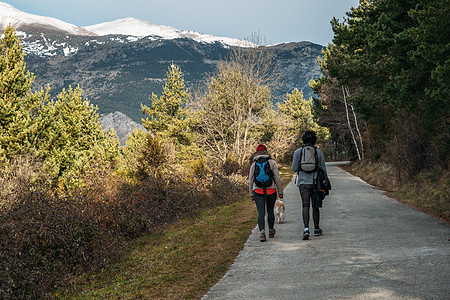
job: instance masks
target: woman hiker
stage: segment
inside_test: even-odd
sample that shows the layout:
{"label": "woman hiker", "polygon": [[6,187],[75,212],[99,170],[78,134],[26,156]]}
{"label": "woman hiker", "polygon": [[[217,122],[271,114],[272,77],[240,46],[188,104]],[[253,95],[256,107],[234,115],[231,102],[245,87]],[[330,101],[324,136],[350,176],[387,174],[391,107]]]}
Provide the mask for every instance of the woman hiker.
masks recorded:
{"label": "woman hiker", "polygon": [[[314,181],[317,177],[319,166],[326,172],[325,159],[322,151],[314,146],[317,139],[315,131],[308,130],[304,134],[302,138],[304,144],[301,148],[297,149],[294,153],[292,165],[292,170],[298,174],[297,185],[299,189],[302,201],[302,208],[303,206],[302,216],[304,228],[302,239],[304,240],[308,240],[310,235],[309,227],[310,213],[310,207],[312,203],[312,199],[314,188]],[[319,206],[313,204],[313,210],[314,234],[317,236],[322,234],[322,229],[320,229],[319,224],[320,217]],[[308,149],[312,153],[309,157],[315,161],[308,161]],[[313,166],[309,167],[308,168],[308,164]]]}
{"label": "woman hiker", "polygon": [[258,225],[260,232],[260,241],[262,242],[266,241],[265,226],[265,210],[267,206],[267,209],[269,233],[269,238],[273,238],[275,233],[274,224],[275,219],[274,212],[274,205],[278,194],[280,199],[283,199],[283,188],[278,168],[276,163],[269,154],[265,145],[259,144],[256,149],[256,151],[252,156],[249,177],[249,191],[251,198],[255,203],[258,211]]}

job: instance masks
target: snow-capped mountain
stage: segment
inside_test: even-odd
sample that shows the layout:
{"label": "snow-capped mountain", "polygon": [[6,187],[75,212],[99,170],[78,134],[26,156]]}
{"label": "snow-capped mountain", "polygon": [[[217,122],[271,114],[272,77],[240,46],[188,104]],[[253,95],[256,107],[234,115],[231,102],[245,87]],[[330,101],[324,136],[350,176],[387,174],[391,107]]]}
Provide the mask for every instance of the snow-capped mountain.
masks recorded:
{"label": "snow-capped mountain", "polygon": [[246,41],[233,38],[221,37],[217,37],[212,35],[204,34],[192,31],[180,30],[170,26],[149,24],[149,22],[129,17],[109,22],[101,23],[96,25],[86,26],[84,28],[101,36],[108,35],[126,35],[139,37],[152,36],[164,39],[189,38],[196,41],[209,43],[220,42],[227,45],[234,46],[248,46],[253,45]]}
{"label": "snow-capped mountain", "polygon": [[[194,88],[204,83],[205,76],[214,72],[218,64],[228,55],[234,46],[246,46],[242,40],[218,37],[190,31],[184,31],[168,26],[155,25],[132,18],[123,19],[82,28],[53,18],[43,17],[22,12],[7,4],[0,1],[0,30],[4,30],[8,24],[12,24],[21,40],[28,70],[36,77],[32,88],[38,89],[49,84],[52,96],[56,96],[62,89],[79,85],[83,91],[83,95],[99,108],[99,113],[106,114],[118,111],[127,115],[135,122],[139,122],[142,117],[141,104],[151,100],[152,93],[160,95],[170,64],[174,63],[181,68],[187,87]],[[306,42],[299,42],[266,46],[278,68],[284,75],[284,86],[273,92],[273,101],[280,101],[295,88],[303,91],[306,98],[313,94],[308,84],[311,78],[316,78],[321,74],[316,58],[321,55],[322,46]]]}
{"label": "snow-capped mountain", "polygon": [[25,31],[31,27],[46,29],[51,30],[57,30],[76,35],[97,35],[81,27],[59,20],[54,18],[35,15],[23,12],[4,2],[0,2],[0,29],[3,30],[10,24],[16,29]]}
{"label": "snow-capped mountain", "polygon": [[31,28],[35,30],[40,28],[50,30],[56,30],[75,35],[95,36],[116,35],[124,35],[136,37],[151,37],[155,39],[166,39],[189,38],[199,42],[213,43],[218,42],[230,46],[237,46],[244,47],[253,45],[253,44],[243,40],[233,38],[213,36],[192,31],[180,30],[170,26],[149,24],[149,22],[129,17],[117,20],[84,27],[80,27],[54,18],[35,15],[23,12],[4,2],[0,2],[0,29],[4,30],[9,23],[17,30],[28,32]]}
{"label": "snow-capped mountain", "polygon": [[151,35],[163,37],[168,39],[175,38],[179,37],[178,30],[172,27],[163,25],[161,26],[151,24],[145,21],[129,17],[127,18],[119,19],[114,21],[101,23],[99,24],[84,27],[84,28],[101,36],[106,35],[115,35],[120,34],[120,35],[143,36],[149,36]]}

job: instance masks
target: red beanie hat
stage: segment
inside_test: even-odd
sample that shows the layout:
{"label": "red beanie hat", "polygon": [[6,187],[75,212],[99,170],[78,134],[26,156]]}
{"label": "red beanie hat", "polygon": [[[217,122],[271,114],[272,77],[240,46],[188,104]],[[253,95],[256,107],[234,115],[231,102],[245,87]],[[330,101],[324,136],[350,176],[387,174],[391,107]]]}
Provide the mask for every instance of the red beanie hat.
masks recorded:
{"label": "red beanie hat", "polygon": [[267,151],[267,149],[265,145],[263,144],[259,144],[256,149],[256,151]]}

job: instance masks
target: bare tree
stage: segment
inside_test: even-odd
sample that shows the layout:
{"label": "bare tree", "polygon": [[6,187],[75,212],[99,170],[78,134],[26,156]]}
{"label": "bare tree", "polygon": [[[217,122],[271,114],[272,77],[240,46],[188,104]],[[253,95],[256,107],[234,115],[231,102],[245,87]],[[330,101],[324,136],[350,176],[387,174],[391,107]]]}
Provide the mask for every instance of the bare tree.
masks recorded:
{"label": "bare tree", "polygon": [[[357,115],[352,104],[351,103],[347,104],[350,106],[354,119],[355,125],[356,130],[358,134],[358,139],[360,143],[361,151],[361,158],[359,159],[364,159],[364,145],[363,140],[360,129],[358,124]],[[345,91],[347,95],[347,97],[350,97],[350,93],[349,92],[348,87],[345,87]],[[345,94],[344,97],[345,99]]]}
{"label": "bare tree", "polygon": [[261,111],[270,104],[270,90],[266,87],[255,84],[252,80],[245,76],[237,66],[226,63],[221,63],[218,68],[218,74],[212,78],[207,93],[201,100],[201,109],[199,113],[201,134],[200,138],[211,156],[221,160],[223,164],[227,159],[232,159],[241,164],[245,161],[245,157],[249,150],[250,145],[256,142],[255,128],[258,124]]}
{"label": "bare tree", "polygon": [[355,136],[351,125],[349,116],[347,100],[345,88],[342,85],[343,98],[345,106],[346,117],[348,125],[349,130],[351,134],[357,153],[359,161],[360,159],[361,161],[361,157],[358,144],[355,138]]}
{"label": "bare tree", "polygon": [[[318,84],[313,79],[310,84],[321,97],[315,100],[315,106],[319,114],[320,124],[329,128],[334,141],[333,148],[335,151],[333,155],[335,159],[346,159],[353,151],[357,159],[363,159],[366,154],[366,148],[364,144],[369,141],[367,125],[361,126],[360,122],[361,118],[352,105],[351,99],[358,95],[358,90],[352,90],[353,94],[350,96],[350,89],[342,85],[334,78],[330,78]],[[328,71],[324,71],[326,77]]]}
{"label": "bare tree", "polygon": [[249,42],[248,47],[237,47],[232,49],[228,59],[219,63],[215,74],[208,79],[207,90],[204,96],[200,98],[198,103],[200,124],[200,138],[202,143],[208,151],[209,156],[224,163],[227,159],[231,159],[242,165],[248,158],[254,146],[258,141],[261,135],[261,112],[271,105],[271,89],[276,88],[279,84],[281,73],[277,71],[273,58],[267,47],[260,46],[256,43]]}

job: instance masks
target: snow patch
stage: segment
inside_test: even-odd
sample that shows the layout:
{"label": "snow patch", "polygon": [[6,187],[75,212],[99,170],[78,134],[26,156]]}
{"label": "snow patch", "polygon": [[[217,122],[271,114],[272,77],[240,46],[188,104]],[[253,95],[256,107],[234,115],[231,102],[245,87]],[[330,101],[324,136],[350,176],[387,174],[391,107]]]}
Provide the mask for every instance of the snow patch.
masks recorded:
{"label": "snow patch", "polygon": [[115,38],[110,38],[111,41],[116,41],[121,43],[125,43],[125,41],[119,37],[113,37]]}
{"label": "snow patch", "polygon": [[[251,47],[256,45],[247,41],[232,38],[222,37],[217,37],[212,35],[204,34],[192,31],[180,30],[170,26],[162,25],[155,25],[145,21],[133,18],[124,18],[110,22],[106,22],[94,25],[84,27],[84,28],[101,36],[117,34],[118,35],[125,35],[137,37],[145,37],[150,36],[153,38],[158,37],[165,39],[190,38],[199,42],[212,43],[219,42],[231,46]],[[136,40],[131,40],[128,38],[131,42]]]}
{"label": "snow patch", "polygon": [[135,42],[139,40],[140,39],[142,38],[140,37],[133,36],[129,36],[125,39],[127,39],[127,41],[131,42]]}
{"label": "snow patch", "polygon": [[[0,2],[0,30],[5,28],[11,23],[15,29],[19,29],[24,26],[31,25],[35,25],[62,30],[69,34],[94,36],[119,35],[123,37],[112,37],[110,40],[122,43],[131,42],[135,42],[144,37],[150,40],[187,38],[203,43],[220,43],[225,47],[235,46],[246,47],[254,47],[256,45],[247,41],[233,38],[221,37],[196,32],[192,31],[180,30],[170,26],[149,24],[149,22],[133,18],[126,18],[84,27],[80,27],[54,18],[35,15],[23,12],[4,2]],[[45,44],[47,53],[37,53],[40,55],[48,55],[56,50],[54,44],[50,44],[42,34],[41,35]],[[76,52],[73,48],[64,48],[63,52],[66,55]],[[17,31],[17,35],[23,36],[25,39],[31,36],[22,31]],[[30,45],[29,49],[35,49],[34,45]],[[87,46],[94,42],[91,41]]]}
{"label": "snow patch", "polygon": [[69,46],[70,47],[67,47],[63,48],[64,56],[69,56],[70,54],[74,54],[78,52],[78,48],[73,48]]}
{"label": "snow patch", "polygon": [[54,18],[35,15],[23,12],[4,2],[0,2],[0,29],[4,29],[10,24],[16,29],[22,26],[37,24],[38,25],[45,25],[77,35],[97,35],[81,27],[59,20]]}
{"label": "snow patch", "polygon": [[91,41],[87,41],[85,44],[85,46],[90,46],[91,44],[95,46],[94,44],[98,44],[100,45],[105,44],[105,42],[101,42],[96,40],[89,40]]}

